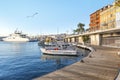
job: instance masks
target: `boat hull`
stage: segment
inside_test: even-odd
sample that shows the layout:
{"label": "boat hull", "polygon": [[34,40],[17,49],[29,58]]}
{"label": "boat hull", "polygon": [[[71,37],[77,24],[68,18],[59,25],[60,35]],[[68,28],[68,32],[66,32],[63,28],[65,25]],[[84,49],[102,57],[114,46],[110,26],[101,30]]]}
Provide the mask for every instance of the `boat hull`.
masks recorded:
{"label": "boat hull", "polygon": [[28,42],[30,40],[26,38],[21,38],[13,39],[3,38],[3,41],[12,42]]}
{"label": "boat hull", "polygon": [[43,48],[40,48],[42,53],[45,54],[49,55],[53,55],[66,56],[78,56],[76,51],[72,50],[47,50]]}

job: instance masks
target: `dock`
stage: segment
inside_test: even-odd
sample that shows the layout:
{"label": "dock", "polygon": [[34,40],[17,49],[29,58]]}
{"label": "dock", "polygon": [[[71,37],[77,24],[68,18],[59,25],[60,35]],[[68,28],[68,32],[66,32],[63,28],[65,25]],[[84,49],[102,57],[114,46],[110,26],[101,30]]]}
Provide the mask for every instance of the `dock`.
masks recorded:
{"label": "dock", "polygon": [[33,80],[117,80],[115,79],[120,80],[118,77],[119,72],[118,72],[120,68],[120,56],[118,56],[118,49],[105,47],[101,46],[91,46],[97,50],[91,54],[91,57],[86,57],[81,60],[83,61],[79,61],[69,66],[67,66],[61,69],[48,74],[42,76],[35,79]]}

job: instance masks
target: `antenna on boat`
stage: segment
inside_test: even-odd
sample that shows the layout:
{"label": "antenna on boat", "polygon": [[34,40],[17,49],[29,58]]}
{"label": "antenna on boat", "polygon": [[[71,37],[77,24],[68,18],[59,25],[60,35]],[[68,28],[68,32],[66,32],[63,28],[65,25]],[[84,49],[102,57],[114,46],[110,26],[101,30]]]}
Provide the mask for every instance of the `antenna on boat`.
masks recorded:
{"label": "antenna on boat", "polygon": [[18,29],[17,27],[14,33],[17,33]]}
{"label": "antenna on boat", "polygon": [[21,33],[17,30],[19,29],[17,27],[16,30],[15,29],[14,33]]}
{"label": "antenna on boat", "polygon": [[57,27],[57,34],[59,34],[59,27]]}

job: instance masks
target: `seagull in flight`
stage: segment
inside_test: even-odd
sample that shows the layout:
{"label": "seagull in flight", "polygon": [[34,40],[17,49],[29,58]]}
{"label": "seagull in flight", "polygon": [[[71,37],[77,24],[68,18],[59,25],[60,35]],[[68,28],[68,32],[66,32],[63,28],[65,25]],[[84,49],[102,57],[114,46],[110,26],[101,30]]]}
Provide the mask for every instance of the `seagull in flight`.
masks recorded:
{"label": "seagull in flight", "polygon": [[38,12],[34,13],[33,15],[29,16],[26,17],[28,18],[32,18],[37,15],[38,15]]}

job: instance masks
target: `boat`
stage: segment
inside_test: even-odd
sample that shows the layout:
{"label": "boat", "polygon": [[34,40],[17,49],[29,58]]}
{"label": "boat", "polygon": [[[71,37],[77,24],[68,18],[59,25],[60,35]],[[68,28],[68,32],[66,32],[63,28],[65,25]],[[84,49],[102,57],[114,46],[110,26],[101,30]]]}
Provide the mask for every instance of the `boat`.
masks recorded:
{"label": "boat", "polygon": [[3,41],[12,42],[28,42],[29,40],[29,38],[25,35],[27,34],[21,34],[23,33],[16,30],[14,33],[9,35],[8,37],[4,38],[3,37]]}
{"label": "boat", "polygon": [[[44,45],[42,42],[41,45],[40,49],[43,54],[51,55],[64,56],[78,56],[78,54],[77,50],[70,45],[66,43],[62,43],[62,45],[60,42],[60,44],[56,42],[52,42],[48,43],[45,42]],[[39,42],[39,44],[40,44],[40,43]]]}

